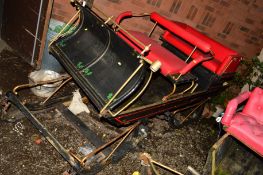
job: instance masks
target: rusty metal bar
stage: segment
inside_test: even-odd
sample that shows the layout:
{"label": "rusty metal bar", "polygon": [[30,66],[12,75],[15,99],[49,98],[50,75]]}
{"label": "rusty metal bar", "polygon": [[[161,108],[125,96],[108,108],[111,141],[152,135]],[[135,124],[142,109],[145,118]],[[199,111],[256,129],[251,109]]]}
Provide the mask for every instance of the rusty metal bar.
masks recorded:
{"label": "rusty metal bar", "polygon": [[13,87],[13,92],[16,96],[18,93],[17,91],[21,89],[30,88],[46,84],[49,84],[64,80],[64,79],[68,79],[69,78],[68,74],[67,76],[62,76],[62,77],[51,80],[46,81],[42,81],[30,84],[25,84],[19,85],[14,88]]}
{"label": "rusty metal bar", "polygon": [[54,137],[38,120],[21,102],[16,96],[13,92],[7,92],[6,94],[8,101],[15,105],[26,117],[38,130],[49,142],[60,154],[76,171],[81,171],[82,168],[81,167],[79,163],[75,161],[75,160],[68,152]]}
{"label": "rusty metal bar", "polygon": [[72,80],[72,77],[70,77],[67,79],[57,88],[56,89],[53,93],[52,91],[52,94],[45,99],[42,103],[42,106],[44,104],[57,92],[67,83]]}
{"label": "rusty metal bar", "polygon": [[176,174],[183,175],[185,174],[183,174],[178,171],[171,168],[167,166],[152,159],[150,155],[148,153],[144,153],[140,155],[140,159],[142,160],[144,164],[149,165],[151,166],[153,170],[156,175],[159,175],[158,171],[155,168],[154,164],[164,169]]}
{"label": "rusty metal bar", "polygon": [[185,119],[188,119],[191,115],[191,113],[192,115],[194,111],[195,112],[199,107],[207,102],[209,98],[206,99],[198,104],[187,116],[182,120],[184,121],[181,121],[180,125],[181,124],[187,120]]}
{"label": "rusty metal bar", "polygon": [[133,125],[126,130],[118,136],[113,139],[107,143],[97,148],[90,153],[84,157],[80,163],[83,165],[85,164],[86,160],[87,160],[101,151],[115,142],[124,136],[131,130],[132,130],[138,126],[139,125],[141,124],[139,123],[137,123]]}
{"label": "rusty metal bar", "polygon": [[133,130],[139,125],[135,125],[135,127],[132,127],[128,132],[122,139],[118,144],[112,151],[103,161],[105,163],[112,155],[119,147],[131,133],[132,131],[133,133]]}

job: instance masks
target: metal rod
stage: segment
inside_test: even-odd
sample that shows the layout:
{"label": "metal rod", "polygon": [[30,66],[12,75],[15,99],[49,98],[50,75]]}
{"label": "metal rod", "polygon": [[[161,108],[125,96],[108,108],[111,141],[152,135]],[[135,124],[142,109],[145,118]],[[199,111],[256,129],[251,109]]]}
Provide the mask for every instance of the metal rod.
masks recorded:
{"label": "metal rod", "polygon": [[72,150],[67,151],[69,152],[69,154],[79,162],[81,162],[81,159],[76,155],[72,152]]}
{"label": "metal rod", "polygon": [[193,105],[189,105],[186,107],[178,109],[172,112],[174,114],[175,114],[181,111],[194,107],[195,107],[199,104],[195,104]]}
{"label": "metal rod", "polygon": [[61,85],[57,88],[56,89],[53,93],[52,91],[52,94],[44,100],[41,104],[44,105],[53,95],[67,83],[72,80],[72,77],[69,77],[69,78],[65,80],[62,84],[59,84]]}
{"label": "metal rod", "polygon": [[122,108],[117,112],[113,114],[110,110],[109,112],[110,114],[115,117],[116,116],[122,112],[124,110],[130,105],[137,99],[138,99],[148,86],[152,78],[152,76],[153,72],[151,71],[150,75],[147,82],[146,83],[142,90],[129,102]]}
{"label": "metal rod", "polygon": [[105,105],[102,109],[101,108],[100,115],[103,111],[104,113],[104,111],[119,94],[130,81],[142,67],[143,67],[144,63],[141,63],[137,68],[130,76],[123,84],[114,95]]}
{"label": "metal rod", "polygon": [[152,163],[157,165],[169,171],[180,175],[185,175],[167,166],[155,161],[156,160],[150,159],[150,163],[151,161]]}
{"label": "metal rod", "polygon": [[212,164],[211,171],[211,175],[215,175],[216,166],[215,163],[216,165],[215,160],[216,154],[216,150],[213,150],[212,153]]}
{"label": "metal rod", "polygon": [[197,106],[185,117],[181,123],[182,124],[186,119],[190,117],[193,112],[195,111],[203,104],[208,100],[208,98],[202,102]]}
{"label": "metal rod", "polygon": [[183,94],[189,90],[194,86],[195,82],[196,81],[192,81],[190,86],[186,89],[180,93],[178,94]]}
{"label": "metal rod", "polygon": [[149,159],[149,163],[152,169],[156,175],[159,175],[159,173],[156,169],[153,163],[153,160],[151,159]]}
{"label": "metal rod", "polygon": [[197,46],[194,47],[194,48],[185,61],[187,63],[190,58],[197,48]]}
{"label": "metal rod", "polygon": [[80,11],[79,9],[76,13],[68,22],[62,29],[51,41],[48,46],[49,48],[51,44],[60,37],[60,36],[65,30],[69,25],[69,23],[70,25],[72,21],[75,20],[76,16],[78,16],[80,12]]}
{"label": "metal rod", "polygon": [[155,170],[154,164],[159,166],[171,172],[181,175],[183,175],[183,174],[171,168],[156,161],[152,159],[150,155],[147,153],[143,153],[140,158],[143,163],[147,165],[147,164],[151,164],[149,165],[151,166],[153,170],[156,175],[160,175],[159,174],[156,169]]}
{"label": "metal rod", "polygon": [[126,33],[130,37],[140,45],[144,48],[144,49],[143,53],[149,50],[150,45],[147,46],[135,37],[129,32],[113,20],[111,19],[103,12],[98,8],[94,6],[92,7],[102,14],[105,18],[110,19],[111,22]]}
{"label": "metal rod", "polygon": [[200,173],[198,173],[195,169],[190,166],[188,166],[187,169],[189,171],[193,174],[191,175],[200,175]]}
{"label": "metal rod", "polygon": [[156,21],[155,23],[148,35],[148,37],[152,37],[151,36],[155,29],[158,23]]}
{"label": "metal rod", "polygon": [[36,48],[37,38],[38,40],[39,28],[40,22],[42,10],[43,2],[43,0],[41,0],[40,3],[38,16],[36,30],[35,35],[33,48],[31,60],[31,65],[34,65],[34,60]]}
{"label": "metal rod", "polygon": [[[37,37],[35,35],[26,28],[24,26],[24,29],[27,33],[33,37]],[[41,42],[41,40],[37,38],[37,41]]]}
{"label": "metal rod", "polygon": [[176,89],[176,83],[173,83],[173,90],[167,95],[162,98],[162,101],[167,101],[169,97],[173,95],[175,93]]}
{"label": "metal rod", "polygon": [[64,80],[65,79],[69,78],[69,76],[62,76],[62,77],[55,79],[46,81],[42,81],[30,84],[25,84],[19,85],[13,88],[13,93],[17,95],[18,93],[17,91],[21,89],[34,87],[37,86],[41,85],[54,83],[60,81]]}
{"label": "metal rod", "polygon": [[130,134],[137,126],[134,127],[129,130],[129,131],[122,139],[112,151],[103,161],[105,163],[117,149],[124,141]]}
{"label": "metal rod", "polygon": [[112,144],[118,140],[126,134],[133,128],[135,128],[141,123],[137,123],[133,125],[126,130],[118,136],[113,139],[107,143],[101,146],[94,150],[90,153],[84,157],[80,163],[81,163],[83,166],[86,161],[88,159],[101,151]]}
{"label": "metal rod", "polygon": [[193,88],[190,93],[192,94],[196,89],[198,87],[198,83],[197,82]]}

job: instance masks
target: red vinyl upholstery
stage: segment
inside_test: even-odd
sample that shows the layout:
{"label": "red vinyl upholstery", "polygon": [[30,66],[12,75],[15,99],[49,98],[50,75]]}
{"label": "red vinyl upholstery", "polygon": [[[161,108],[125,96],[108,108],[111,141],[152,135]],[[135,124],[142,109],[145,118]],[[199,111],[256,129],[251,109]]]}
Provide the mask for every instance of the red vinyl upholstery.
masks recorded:
{"label": "red vinyl upholstery", "polygon": [[202,65],[214,73],[221,75],[225,73],[231,73],[235,72],[240,62],[241,58],[236,51],[232,50],[216,41],[206,36],[195,29],[183,23],[177,22],[171,22],[173,25],[187,33],[194,35],[197,38],[207,43],[211,46],[210,50],[205,50],[195,43],[190,40],[186,40],[181,33],[176,33],[176,35],[170,31],[168,30],[164,32],[163,36],[162,36],[164,40],[183,52],[187,55],[189,55],[192,51],[195,45],[198,49],[196,50],[192,56],[193,60],[200,56],[205,56],[208,54],[214,53],[213,54],[214,59],[202,63]]}
{"label": "red vinyl upholstery", "polygon": [[[227,108],[223,117],[222,122],[223,125],[226,126],[226,131],[235,137],[257,153],[261,156],[263,156],[263,90],[257,87],[251,92],[246,92],[233,99],[228,103]],[[238,105],[248,99],[242,112],[236,112]]]}
{"label": "red vinyl upholstery", "polygon": [[[156,41],[150,38],[146,35],[140,32],[133,31],[129,31],[129,33],[136,37],[138,39],[143,43],[147,45],[151,44],[150,50],[146,55],[146,56],[149,60],[153,62],[157,60],[159,60],[162,64],[161,69],[161,73],[166,76],[176,74],[180,72],[187,64],[182,60],[175,55],[171,53],[171,52],[164,48]],[[135,44],[135,42],[126,36],[119,32],[119,36],[125,41],[133,47],[136,51],[141,52],[143,48],[141,48]]]}
{"label": "red vinyl upholstery", "polygon": [[210,44],[209,43],[205,41],[200,38],[199,38],[193,34],[189,32],[188,32],[179,26],[175,25],[174,24],[173,22],[167,19],[155,12],[153,12],[150,17],[151,17],[152,20],[157,22],[159,24],[173,33],[181,37],[185,40],[195,45],[203,51],[205,52],[209,52],[211,48]]}
{"label": "red vinyl upholstery", "polygon": [[[128,31],[129,33],[142,43],[147,46],[147,45],[151,44],[150,49],[145,55],[146,58],[153,62],[157,60],[161,62],[161,64],[162,64],[160,69],[162,74],[166,76],[168,75],[181,74],[183,75],[187,73],[194,67],[201,62],[205,61],[208,59],[204,57],[200,57],[195,60],[194,60],[188,64],[171,52],[165,48],[161,46],[158,42],[149,37],[145,34],[140,32],[134,31]],[[128,34],[124,31],[120,29],[116,32],[120,37],[137,51],[139,52],[139,53],[143,51],[143,46],[135,40]],[[115,21],[119,24],[124,18],[128,18],[132,17],[132,12],[128,11],[121,14],[117,17]],[[205,43],[201,41],[195,41],[205,50],[209,50],[210,46]],[[159,23],[159,21],[162,22],[162,20],[158,19],[156,19],[157,17],[155,13],[152,13],[151,18],[155,20]],[[186,37],[191,38],[192,36],[193,35],[189,35]],[[162,24],[165,25],[169,25],[167,24]]]}

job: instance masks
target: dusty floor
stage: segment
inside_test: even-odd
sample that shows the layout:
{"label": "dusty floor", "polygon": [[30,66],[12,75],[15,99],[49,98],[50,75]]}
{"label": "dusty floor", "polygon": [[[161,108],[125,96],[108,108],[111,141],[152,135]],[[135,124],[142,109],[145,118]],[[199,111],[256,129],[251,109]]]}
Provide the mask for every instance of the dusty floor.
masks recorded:
{"label": "dusty floor", "polygon": [[[201,173],[206,161],[207,155],[210,148],[217,140],[218,132],[218,128],[212,119],[203,119],[187,125],[179,129],[174,129],[169,126],[167,122],[157,119],[153,119],[149,121],[147,129],[147,136],[142,139],[136,146],[134,150],[126,155],[121,161],[115,164],[108,165],[104,170],[99,173],[101,175],[128,175],[133,173],[134,171],[143,169],[139,160],[139,153],[144,152],[151,154],[152,158],[185,174],[188,165],[192,167]],[[70,167],[45,139],[39,133],[31,124],[27,119],[13,107],[8,114],[0,119],[0,174],[7,175],[11,174],[18,175],[27,175],[44,174],[53,175],[61,174]],[[87,142],[72,126],[68,121],[63,118],[58,110],[54,109],[35,114],[37,117],[63,145],[67,149],[76,149]],[[27,82],[27,73],[31,70],[30,66],[23,62],[23,60],[14,53],[7,51],[3,51],[0,56],[0,87],[3,92],[10,90],[16,85]],[[80,117],[87,125],[92,127],[101,135],[105,134],[105,140],[114,136],[120,129],[113,129],[114,133],[97,127],[96,123],[91,123],[91,115],[83,114]],[[262,165],[262,160],[249,152],[246,152],[245,156],[249,166],[258,168],[258,165]],[[246,171],[233,171],[227,162],[225,168],[229,174],[248,174]],[[249,174],[257,174],[263,174],[262,169],[258,171],[249,171]],[[7,122],[6,120],[13,117],[20,119]],[[39,145],[35,141],[39,136],[42,141]],[[250,159],[257,160],[257,165],[251,163]],[[243,161],[236,161],[240,167]],[[20,98],[27,97],[22,92]],[[160,171],[162,175],[171,173]],[[230,161],[234,163],[235,159]],[[133,139],[133,142],[138,141]],[[231,155],[232,158],[236,156]]]}
{"label": "dusty floor", "polygon": [[222,162],[217,171],[219,175],[220,173],[221,175],[225,174],[228,175],[232,174],[241,175],[245,174],[250,175],[259,175],[263,174],[262,165],[262,158],[252,151],[246,147],[246,146],[235,140],[234,141],[231,147],[232,147],[232,151],[229,152],[226,157]]}

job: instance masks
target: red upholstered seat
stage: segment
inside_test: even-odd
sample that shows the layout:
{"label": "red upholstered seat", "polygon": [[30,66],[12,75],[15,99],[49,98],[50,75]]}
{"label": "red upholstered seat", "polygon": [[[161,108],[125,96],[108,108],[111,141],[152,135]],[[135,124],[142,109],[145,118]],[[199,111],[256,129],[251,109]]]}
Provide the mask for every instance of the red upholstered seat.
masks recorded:
{"label": "red upholstered seat", "polygon": [[179,36],[183,39],[195,45],[203,51],[205,52],[209,52],[211,48],[211,47],[210,43],[207,42],[201,38],[200,38],[194,34],[191,33],[185,30],[181,27],[177,25],[173,24],[175,23],[171,21],[162,16],[155,12],[153,12],[150,17],[151,17],[152,20],[157,22],[158,23],[162,26],[166,28],[167,28],[168,31],[173,33],[174,34]]}
{"label": "red upholstered seat", "polygon": [[[179,74],[183,75],[187,73],[194,67],[201,62],[205,61],[209,58],[203,57],[198,57],[193,61],[189,63],[185,63],[184,61],[168,50],[160,45],[158,42],[152,39],[145,34],[135,31],[128,31],[128,33],[120,28],[116,33],[125,41],[137,51],[140,53],[145,49],[140,42],[146,46],[151,45],[150,50],[146,52],[144,56],[149,60],[153,62],[157,60],[161,62],[161,66],[160,69],[162,74],[166,76],[169,75]],[[158,15],[157,13],[153,12],[151,15],[151,19],[155,21],[164,28],[168,28],[174,32],[178,32],[177,29],[179,28],[170,28],[170,21]],[[185,38],[186,37],[206,51],[210,50],[210,45],[203,41],[190,34],[185,33]],[[132,12],[128,11],[120,14],[116,19],[116,23],[120,23],[122,19],[132,17]]]}
{"label": "red upholstered seat", "polygon": [[225,73],[231,73],[235,72],[240,62],[241,58],[236,51],[232,50],[216,41],[206,36],[195,29],[183,23],[177,22],[173,22],[173,25],[182,30],[193,35],[200,40],[201,40],[209,44],[211,47],[209,53],[208,51],[201,48],[195,43],[190,40],[183,39],[181,34],[176,35],[168,30],[164,32],[162,36],[164,40],[178,49],[187,55],[191,53],[194,48],[196,45],[198,49],[196,50],[192,56],[193,60],[200,56],[207,56],[207,54],[209,54],[213,53],[213,59],[202,63],[203,66],[213,72],[219,75],[221,75]]}
{"label": "red upholstered seat", "polygon": [[[169,51],[163,47],[156,41],[150,38],[146,35],[140,32],[133,31],[129,31],[129,33],[136,37],[138,39],[143,43],[146,45],[152,44],[151,45],[150,50],[147,54],[146,52],[146,57],[151,61],[153,62],[157,60],[159,60],[162,64],[161,69],[161,73],[166,76],[168,75],[172,75],[178,73],[187,65],[184,61],[180,59]],[[143,50],[140,48],[134,43],[129,39],[121,34],[119,34],[126,42],[133,46],[133,48],[139,52],[139,53]]]}
{"label": "red upholstered seat", "polygon": [[[233,99],[229,102],[225,113],[223,117],[222,122],[226,127],[226,131],[249,147],[263,157],[263,90],[257,87],[251,92],[246,92]],[[248,99],[248,100],[242,112],[235,112],[239,103],[241,103]]]}
{"label": "red upholstered seat", "polygon": [[243,110],[243,113],[248,114],[246,115],[254,116],[254,117],[257,121],[259,123],[262,125],[263,125],[263,90],[259,88],[255,88],[255,89],[251,94],[247,103]]}

